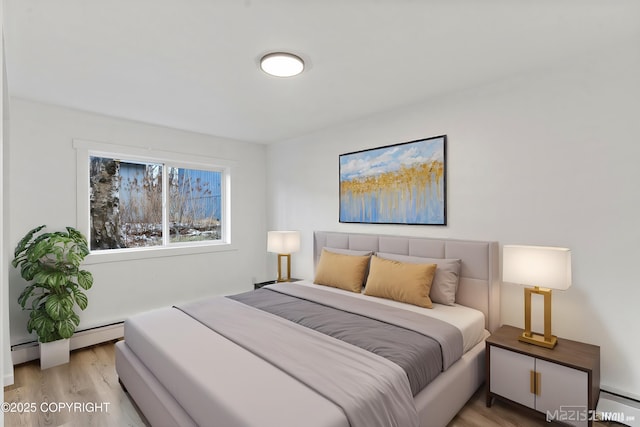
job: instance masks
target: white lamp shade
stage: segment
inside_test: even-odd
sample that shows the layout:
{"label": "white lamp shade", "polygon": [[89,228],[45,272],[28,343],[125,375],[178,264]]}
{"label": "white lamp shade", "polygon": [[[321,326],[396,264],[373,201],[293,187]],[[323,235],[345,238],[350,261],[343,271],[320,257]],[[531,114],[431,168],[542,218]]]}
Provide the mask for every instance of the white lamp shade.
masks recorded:
{"label": "white lamp shade", "polygon": [[300,233],[297,231],[268,231],[267,251],[280,254],[289,254],[300,250]]}
{"label": "white lamp shade", "polygon": [[504,245],[503,250],[503,281],[507,282],[560,290],[567,290],[571,285],[571,253],[569,249],[565,248],[534,246]]}

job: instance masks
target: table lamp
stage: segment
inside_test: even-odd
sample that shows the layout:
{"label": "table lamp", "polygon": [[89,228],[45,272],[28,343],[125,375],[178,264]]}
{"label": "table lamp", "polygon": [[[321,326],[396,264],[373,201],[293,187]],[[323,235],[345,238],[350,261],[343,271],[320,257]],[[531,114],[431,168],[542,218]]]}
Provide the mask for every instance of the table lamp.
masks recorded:
{"label": "table lamp", "polygon": [[[267,248],[267,252],[278,253],[278,275],[277,282],[283,282],[290,281],[291,277],[290,271],[291,259],[291,253],[299,251],[300,247],[300,233],[297,231],[268,231]],[[286,261],[286,277],[282,277],[282,261],[283,257]]]}
{"label": "table lamp", "polygon": [[[565,248],[533,246],[505,245],[503,249],[503,281],[518,284],[533,286],[525,288],[525,330],[519,338],[520,341],[548,348],[554,348],[557,343],[557,337],[551,334],[551,295],[552,289],[565,290],[571,286],[571,253],[569,249]],[[534,334],[531,329],[531,306],[532,294],[542,295],[544,299],[544,335]]]}

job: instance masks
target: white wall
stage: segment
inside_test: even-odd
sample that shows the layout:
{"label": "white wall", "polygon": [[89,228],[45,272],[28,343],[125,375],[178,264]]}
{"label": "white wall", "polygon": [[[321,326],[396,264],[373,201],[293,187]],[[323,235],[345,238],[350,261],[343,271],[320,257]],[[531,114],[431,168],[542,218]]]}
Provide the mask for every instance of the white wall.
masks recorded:
{"label": "white wall", "polygon": [[[570,247],[573,254],[573,287],[565,292],[554,292],[553,325],[556,335],[602,346],[602,388],[640,398],[640,343],[636,329],[640,323],[638,269],[640,238],[640,192],[637,187],[640,182],[640,52],[633,43],[544,68],[500,82],[434,99],[424,103],[271,146],[268,151],[269,229],[297,229],[303,232],[302,252],[293,255],[293,277],[312,277],[312,230],[326,230],[496,240],[502,244],[529,244]],[[443,134],[448,136],[447,172],[448,222],[447,227],[338,224],[338,154]],[[521,287],[503,285],[502,322],[523,327],[523,292]]]}
{"label": "white wall", "polygon": [[[234,161],[236,165],[232,179],[232,239],[236,250],[230,251],[87,265],[94,276],[94,287],[88,291],[89,306],[81,315],[81,329],[119,321],[137,312],[196,298],[204,295],[235,293],[252,289],[255,280],[263,281],[266,274],[266,221],[265,146],[229,140],[107,117],[13,98],[11,108],[10,227],[6,234],[12,249],[27,231],[39,224],[46,224],[49,231],[76,225],[76,150],[72,148],[72,139],[78,139],[206,156]],[[15,344],[32,340],[26,331],[27,313],[21,311],[16,299],[24,284],[17,270],[10,268],[10,290],[11,342]]]}
{"label": "white wall", "polygon": [[0,153],[2,169],[0,176],[0,265],[0,305],[2,313],[0,321],[2,328],[0,340],[1,344],[1,351],[0,360],[2,360],[4,386],[13,384],[14,377],[10,349],[9,318],[9,300],[8,296],[9,258],[11,251],[6,236],[9,229],[9,202],[8,176],[9,164],[9,130],[10,126],[9,99],[7,91],[6,68],[3,50],[2,59],[2,110],[0,117],[2,117]]}
{"label": "white wall", "polygon": [[[0,81],[0,122],[0,310],[2,314],[0,316],[0,366],[2,370],[2,378],[3,386],[5,386],[13,383],[13,369],[11,365],[9,346],[8,321],[8,279],[6,266],[7,262],[5,232],[5,222],[6,220],[5,209],[7,205],[5,202],[5,185],[6,181],[5,177],[7,160],[5,156],[6,133],[8,125],[8,96],[6,90],[6,76],[4,46],[4,14],[3,3],[0,3],[0,67],[2,78]],[[4,387],[0,391],[0,402],[4,402]],[[4,416],[0,417],[0,427],[4,426]]]}

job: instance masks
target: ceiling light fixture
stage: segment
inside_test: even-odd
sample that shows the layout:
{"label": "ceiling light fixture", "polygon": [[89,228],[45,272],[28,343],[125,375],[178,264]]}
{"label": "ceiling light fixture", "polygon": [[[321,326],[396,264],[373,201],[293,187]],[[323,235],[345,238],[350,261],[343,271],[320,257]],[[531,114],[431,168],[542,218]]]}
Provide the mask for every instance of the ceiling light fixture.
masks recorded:
{"label": "ceiling light fixture", "polygon": [[260,61],[260,68],[266,73],[278,77],[291,77],[300,74],[304,69],[304,61],[299,57],[291,53],[279,52],[273,52],[275,53],[270,53],[262,57]]}

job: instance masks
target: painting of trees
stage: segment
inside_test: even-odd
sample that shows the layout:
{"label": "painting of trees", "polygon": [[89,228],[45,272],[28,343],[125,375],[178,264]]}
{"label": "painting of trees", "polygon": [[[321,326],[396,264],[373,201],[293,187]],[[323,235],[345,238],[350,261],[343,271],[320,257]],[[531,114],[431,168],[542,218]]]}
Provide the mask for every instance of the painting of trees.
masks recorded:
{"label": "painting of trees", "polygon": [[446,168],[445,158],[446,136],[441,136],[340,155],[339,161],[340,191],[340,222],[412,224],[446,225]]}

